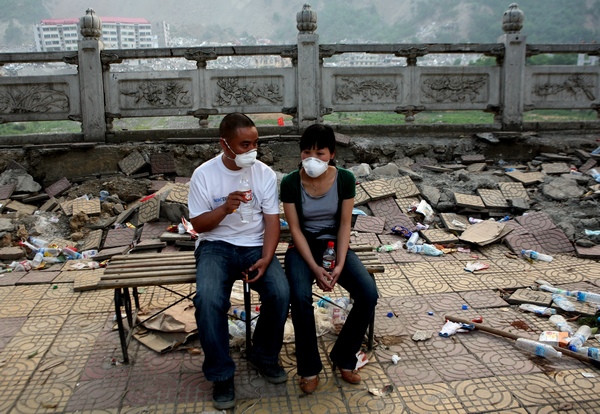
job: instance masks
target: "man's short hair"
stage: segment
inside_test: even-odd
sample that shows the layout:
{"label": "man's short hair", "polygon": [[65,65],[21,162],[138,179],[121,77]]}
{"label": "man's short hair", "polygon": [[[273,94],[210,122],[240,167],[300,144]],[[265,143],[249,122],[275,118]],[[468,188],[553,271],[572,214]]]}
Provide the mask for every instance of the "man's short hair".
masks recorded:
{"label": "man's short hair", "polygon": [[237,112],[226,115],[222,120],[219,127],[220,138],[221,137],[227,140],[233,137],[237,129],[251,127],[255,127],[254,123],[247,115]]}

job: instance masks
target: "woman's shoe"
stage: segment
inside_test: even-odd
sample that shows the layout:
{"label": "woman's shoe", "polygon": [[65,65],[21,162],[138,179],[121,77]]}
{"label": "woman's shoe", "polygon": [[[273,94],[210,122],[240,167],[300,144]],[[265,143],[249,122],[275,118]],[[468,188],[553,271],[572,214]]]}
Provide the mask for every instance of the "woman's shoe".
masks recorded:
{"label": "woman's shoe", "polygon": [[318,385],[319,380],[319,376],[315,376],[315,377],[309,379],[302,377],[300,379],[300,387],[303,392],[307,394],[312,394],[316,389]]}
{"label": "woman's shoe", "polygon": [[343,380],[351,384],[356,384],[360,383],[361,379],[360,375],[359,375],[357,370],[350,370],[339,368],[340,373]]}

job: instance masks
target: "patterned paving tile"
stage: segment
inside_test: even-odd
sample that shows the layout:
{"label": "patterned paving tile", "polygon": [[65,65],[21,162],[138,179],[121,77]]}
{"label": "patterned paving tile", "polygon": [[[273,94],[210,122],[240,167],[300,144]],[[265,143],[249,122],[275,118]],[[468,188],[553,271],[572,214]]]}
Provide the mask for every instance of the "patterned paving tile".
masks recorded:
{"label": "patterned paving tile", "polygon": [[413,210],[417,207],[420,201],[420,199],[416,197],[410,197],[408,198],[397,198],[395,201],[398,206],[403,213],[408,213]]}
{"label": "patterned paving tile", "polygon": [[136,230],[131,228],[120,228],[118,229],[109,229],[107,233],[106,238],[103,245],[103,249],[111,248],[114,247],[127,246],[131,244],[135,236]]}
{"label": "patterned paving tile", "polygon": [[542,163],[542,172],[546,174],[568,174],[570,171],[570,166],[563,162],[555,162],[553,163]]}
{"label": "patterned paving tile", "polygon": [[596,167],[597,163],[597,161],[593,159],[588,159],[586,162],[579,167],[579,171],[583,173],[585,173],[591,169]]}
{"label": "patterned paving tile", "polygon": [[142,155],[142,154],[135,150],[118,163],[118,164],[121,169],[126,175],[130,175],[136,172],[146,165],[146,161]]}
{"label": "patterned paving tile", "polygon": [[460,292],[459,294],[470,307],[478,309],[482,308],[495,307],[499,307],[508,306],[508,303],[501,298],[498,293],[492,290],[478,290],[480,291],[464,292]]}
{"label": "patterned paving tile", "polygon": [[504,237],[504,241],[511,249],[515,253],[520,254],[522,250],[532,250],[540,252],[544,252],[543,248],[538,242],[536,238],[530,233],[514,234],[512,232]]}
{"label": "patterned paving tile", "polygon": [[512,375],[499,378],[506,385],[517,400],[525,407],[546,404],[559,404],[571,400],[563,398],[562,393],[556,394],[553,390],[556,386],[555,382],[542,373],[537,374],[519,375]]}
{"label": "patterned paving tile", "polygon": [[499,410],[503,412],[513,412],[512,410],[519,409],[519,401],[511,394],[511,390],[498,378],[479,378],[456,382],[450,384],[455,390],[457,397],[469,413],[479,413],[491,410]]}
{"label": "patterned paving tile", "polygon": [[582,258],[597,259],[595,260],[600,259],[600,245],[595,246],[591,247],[583,247],[575,245],[575,252],[577,256],[578,257]]}
{"label": "patterned paving tile", "polygon": [[20,202],[16,200],[12,200],[9,204],[5,204],[4,209],[7,211],[11,211],[18,212],[21,214],[28,215],[32,215],[38,209],[33,205],[25,204]]}
{"label": "patterned paving tile", "polygon": [[535,305],[544,306],[550,306],[552,302],[552,294],[548,292],[539,290],[533,290],[526,288],[528,289],[518,289],[510,295],[507,299],[508,302],[514,304],[530,303]]}
{"label": "patterned paving tile", "polygon": [[505,198],[500,190],[484,189],[477,189],[477,193],[481,198],[486,207],[491,208],[508,208],[509,206]]}
{"label": "patterned paving tile", "polygon": [[384,198],[388,198],[395,195],[396,191],[389,185],[387,180],[380,179],[382,180],[366,181],[361,183],[362,188],[366,191],[371,200],[376,200]]}
{"label": "patterned paving tile", "polygon": [[434,368],[433,363],[425,359],[420,359],[416,360],[412,359],[401,359],[397,365],[392,364],[387,369],[387,373],[390,378],[396,387],[410,386],[414,385],[440,383],[443,382],[442,378]]}
{"label": "patterned paving tile", "polygon": [[49,197],[55,197],[59,196],[71,188],[72,185],[66,177],[63,177],[49,186],[45,188],[45,192],[47,193]]}
{"label": "patterned paving tile", "polygon": [[66,407],[66,412],[86,411],[97,412],[100,410],[105,410],[120,406],[122,400],[127,392],[127,388],[128,378],[109,378],[103,379],[84,381],[80,381],[77,388],[74,391]]}
{"label": "patterned paving tile", "polygon": [[355,206],[359,206],[364,204],[371,200],[370,199],[370,198],[366,191],[362,188],[362,185],[358,184],[356,186],[356,191],[354,203]]}
{"label": "patterned paving tile", "polygon": [[474,195],[470,195],[458,193],[454,193],[454,195],[457,206],[464,207],[468,207],[472,208],[481,209],[486,208],[480,196]]}
{"label": "patterned paving tile", "polygon": [[444,229],[429,229],[420,231],[420,234],[426,239],[428,243],[437,244],[441,244],[456,243],[460,240],[453,234]]}
{"label": "patterned paving tile", "polygon": [[451,231],[462,232],[471,225],[470,224],[467,217],[463,215],[461,215],[454,213],[440,213],[439,215],[441,220],[445,227]]}
{"label": "patterned paving tile", "polygon": [[99,215],[101,212],[101,203],[99,198],[95,198],[90,200],[83,199],[79,199],[73,200],[72,211],[73,215],[77,213],[82,212],[88,215]]}
{"label": "patterned paving tile", "polygon": [[459,414],[467,412],[455,395],[454,390],[449,385],[442,383],[434,383],[432,384],[424,384],[400,386],[397,391],[403,401],[410,412],[415,412],[428,413],[434,412]]}
{"label": "patterned paving tile", "polygon": [[176,202],[187,205],[189,192],[189,183],[177,183],[171,190],[168,195],[166,199],[168,201]]}
{"label": "patterned paving tile", "polygon": [[372,212],[373,212],[374,216],[384,218],[384,219],[397,217],[402,214],[400,210],[393,197],[385,198],[369,202],[368,205]]}
{"label": "patterned paving tile", "polygon": [[75,201],[76,200],[69,200],[62,202],[59,204],[62,211],[65,215],[70,216],[73,214],[73,205]]}
{"label": "patterned paving tile", "polygon": [[369,233],[374,233],[381,234],[383,231],[385,223],[385,219],[379,217],[367,216],[360,215],[356,217],[356,221],[354,225],[354,230]]}
{"label": "patterned paving tile", "polygon": [[60,315],[71,310],[73,306],[76,301],[76,297],[70,297],[60,297],[59,299],[49,300],[43,300],[38,302],[34,308],[30,311],[30,316],[58,315]]}
{"label": "patterned paving tile", "polygon": [[377,234],[373,233],[352,232],[350,239],[350,244],[365,244],[370,245],[376,247],[381,244],[377,236]]}
{"label": "patterned paving tile", "polygon": [[177,183],[189,183],[191,179],[191,177],[183,177],[177,176],[174,178],[174,182]]}
{"label": "patterned paving tile", "polygon": [[530,172],[512,171],[505,174],[516,181],[521,183],[526,186],[544,182],[545,173],[537,172]]}
{"label": "patterned paving tile", "polygon": [[527,287],[532,285],[536,280],[542,278],[542,273],[537,271],[526,272],[510,272],[504,271],[499,273],[486,271],[478,274],[479,279],[489,288],[495,289],[500,288],[504,289],[511,288]]}
{"label": "patterned paving tile", "polygon": [[14,183],[10,184],[0,185],[0,199],[2,200],[9,199],[11,196],[13,192],[16,187],[16,183]]}
{"label": "patterned paving tile", "polygon": [[519,198],[528,200],[529,196],[525,188],[522,183],[518,182],[500,182],[499,185],[500,190],[505,199],[515,199]]}
{"label": "patterned paving tile", "polygon": [[37,271],[34,270],[27,272],[27,274],[18,280],[15,284],[18,285],[48,284],[52,283],[53,280],[58,276],[59,272],[57,271]]}
{"label": "patterned paving tile", "polygon": [[49,384],[43,382],[43,380],[40,380],[36,383],[30,383],[25,389],[15,405],[14,412],[39,412],[38,409],[44,406],[43,402],[50,405],[55,412],[64,412],[67,403],[72,394],[73,390],[76,386],[75,382],[62,384],[57,382],[53,382]]}
{"label": "patterned paving tile", "polygon": [[387,180],[389,185],[394,189],[396,197],[399,199],[406,198],[414,197],[420,195],[420,191],[409,176],[403,176],[401,177],[395,177],[391,179]]}
{"label": "patterned paving tile", "polygon": [[547,252],[548,254],[563,253],[571,253],[575,251],[574,244],[570,241],[562,230],[557,228],[538,231],[534,235],[534,237],[538,242],[542,248],[541,250]]}
{"label": "patterned paving tile", "polygon": [[50,197],[42,206],[40,206],[39,210],[44,212],[53,211],[59,204],[58,200],[54,197]]}
{"label": "patterned paving tile", "polygon": [[142,231],[140,237],[140,241],[147,240],[155,239],[159,239],[162,234],[164,233],[171,223],[164,221],[157,221],[155,222],[150,222],[143,224]]}
{"label": "patterned paving tile", "polygon": [[376,281],[380,297],[388,297],[411,296],[416,295],[416,292],[407,278],[403,275],[401,271],[397,269],[389,269],[383,274],[378,274]]}
{"label": "patterned paving tile", "polygon": [[92,230],[86,237],[80,249],[82,251],[94,249],[99,249],[102,241],[103,231],[100,229],[96,230]]}
{"label": "patterned paving tile", "polygon": [[169,153],[153,153],[150,157],[150,162],[152,174],[167,174],[176,172],[175,164],[175,160],[173,154]]}
{"label": "patterned paving tile", "polygon": [[395,226],[399,226],[404,227],[410,231],[413,232],[417,231],[416,226],[414,221],[411,217],[406,214],[402,213],[397,213],[397,215],[386,217],[386,223],[385,228],[390,231]]}
{"label": "patterned paving tile", "polygon": [[0,287],[3,286],[13,286],[23,277],[28,273],[26,272],[12,272],[9,274],[4,273],[0,279]]}
{"label": "patterned paving tile", "polygon": [[532,234],[535,234],[543,230],[548,230],[557,228],[550,217],[545,213],[540,211],[536,211],[517,217],[516,218],[517,222]]}
{"label": "patterned paving tile", "polygon": [[138,210],[138,223],[141,224],[153,221],[159,219],[160,215],[160,199],[157,197],[153,197],[141,203]]}

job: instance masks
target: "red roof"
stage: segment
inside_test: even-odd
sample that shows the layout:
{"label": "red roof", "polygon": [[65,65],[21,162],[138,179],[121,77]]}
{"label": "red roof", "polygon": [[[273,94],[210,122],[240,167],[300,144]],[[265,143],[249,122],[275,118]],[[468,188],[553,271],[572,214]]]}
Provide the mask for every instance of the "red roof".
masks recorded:
{"label": "red roof", "polygon": [[[143,18],[137,18],[115,17],[99,17],[103,23],[111,23],[134,24],[150,24],[150,22]],[[60,25],[75,24],[79,23],[79,18],[62,18],[58,19],[45,19],[41,20],[41,25]]]}

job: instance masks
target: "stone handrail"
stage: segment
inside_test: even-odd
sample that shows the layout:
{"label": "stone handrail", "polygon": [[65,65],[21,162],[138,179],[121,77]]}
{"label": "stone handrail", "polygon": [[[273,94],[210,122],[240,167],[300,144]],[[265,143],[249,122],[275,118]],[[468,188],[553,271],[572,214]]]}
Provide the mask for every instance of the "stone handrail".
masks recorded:
{"label": "stone handrail", "polygon": [[[292,116],[293,126],[282,127],[282,133],[299,133],[308,125],[322,120],[324,115],[337,112],[396,112],[410,127],[418,113],[428,111],[479,110],[495,114],[491,128],[511,131],[524,129],[523,115],[527,111],[537,109],[590,109],[600,113],[600,66],[527,66],[526,57],[542,53],[562,53],[599,55],[600,47],[594,44],[526,44],[526,36],[520,34],[524,15],[513,3],[503,17],[503,34],[495,44],[462,43],[319,44],[316,14],[307,4],[297,15],[298,42],[290,45],[190,47],[142,49],[104,49],[98,34],[102,24],[91,8],[81,20],[82,37],[77,52],[0,53],[0,66],[12,63],[40,63],[63,62],[76,67],[78,73],[31,76],[0,76],[0,123],[54,120],[70,120],[81,122],[82,133],[55,138],[78,142],[127,141],[132,133],[113,130],[112,120],[119,118],[172,116],[193,116],[199,120],[199,129],[164,132],[155,137],[202,136],[210,116],[237,111],[248,113],[284,113]],[[181,58],[196,62],[196,69],[121,72],[111,70],[111,65],[129,61],[147,59],[165,60]],[[496,66],[421,66],[418,61],[428,54],[470,54],[490,56],[496,59]],[[405,60],[406,64],[367,66],[339,66],[323,64],[327,58],[350,53],[391,55]],[[223,57],[277,56],[289,59],[290,64],[281,67],[231,68],[210,67],[207,63]],[[598,129],[598,121],[590,121],[590,129]]]}

